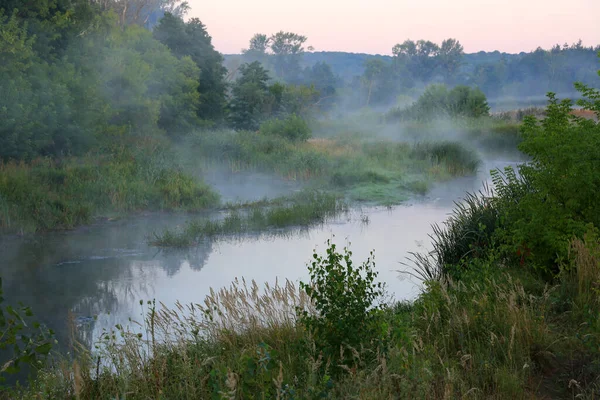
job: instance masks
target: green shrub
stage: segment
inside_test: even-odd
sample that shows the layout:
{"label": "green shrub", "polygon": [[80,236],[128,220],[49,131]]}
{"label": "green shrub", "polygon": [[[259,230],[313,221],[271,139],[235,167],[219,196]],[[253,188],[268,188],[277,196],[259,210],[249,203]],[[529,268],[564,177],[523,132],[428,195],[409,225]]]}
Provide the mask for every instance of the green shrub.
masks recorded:
{"label": "green shrub", "polygon": [[260,129],[260,134],[281,136],[294,141],[305,141],[311,137],[311,131],[307,122],[302,118],[294,114],[293,114],[281,119],[271,119],[261,124]]}
{"label": "green shrub", "polygon": [[418,120],[425,121],[438,118],[453,117],[464,117],[477,118],[489,115],[489,108],[485,94],[478,89],[460,85],[450,90],[444,85],[435,84],[427,87],[424,92],[415,103],[408,107],[403,109],[395,109],[389,112],[386,117],[387,121],[402,120]]}
{"label": "green shrub", "polygon": [[336,251],[336,246],[328,240],[327,245],[326,256],[320,256],[315,252],[309,269],[310,279],[309,283],[300,282],[300,286],[313,301],[317,314],[313,314],[301,309],[301,322],[312,334],[316,343],[326,356],[341,363],[349,362],[341,355],[343,347],[349,346],[355,349],[370,342],[380,336],[381,324],[381,306],[376,303],[383,294],[383,287],[381,283],[374,283],[378,274],[375,270],[374,253],[360,266],[354,267],[351,259],[352,253],[345,247],[343,254]]}
{"label": "green shrub", "polygon": [[597,194],[600,189],[600,177],[597,172],[600,168],[600,123],[571,116],[571,103],[568,99],[560,102],[550,93],[546,117],[541,123],[533,117],[526,117],[523,127],[523,140],[518,148],[531,157],[532,161],[519,167],[519,175],[510,171],[506,180],[496,174],[494,182],[507,226],[502,232],[502,239],[508,252],[521,255],[525,261],[531,262],[544,273],[558,274],[561,261],[566,259],[568,246],[574,236],[582,238],[591,225],[600,228],[600,204],[597,200]]}
{"label": "green shrub", "polygon": [[16,308],[9,305],[4,305],[2,286],[2,281],[0,277],[0,357],[0,392],[3,387],[3,383],[7,381],[7,376],[20,373],[22,365],[28,365],[35,370],[45,366],[45,361],[53,346],[54,340],[52,331],[45,328],[32,318],[33,314],[30,308],[21,304]]}

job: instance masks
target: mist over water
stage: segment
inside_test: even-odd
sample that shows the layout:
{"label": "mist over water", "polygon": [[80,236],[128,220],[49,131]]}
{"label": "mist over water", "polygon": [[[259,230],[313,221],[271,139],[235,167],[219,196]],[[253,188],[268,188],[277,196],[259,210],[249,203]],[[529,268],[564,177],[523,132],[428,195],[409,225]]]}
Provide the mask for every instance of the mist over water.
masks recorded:
{"label": "mist over water", "polygon": [[[5,298],[31,305],[35,314],[57,332],[59,342],[68,343],[70,333],[69,320],[75,321],[80,337],[90,348],[105,329],[111,329],[117,323],[127,325],[130,318],[140,321],[147,308],[140,307],[140,301],[154,300],[172,307],[176,301],[183,303],[202,303],[209,290],[228,286],[236,278],[256,281],[260,284],[288,279],[294,282],[308,278],[306,266],[314,249],[323,253],[327,239],[331,239],[341,247],[349,243],[356,263],[364,261],[371,250],[375,250],[375,260],[380,280],[387,285],[388,294],[397,299],[413,300],[419,293],[419,282],[397,271],[407,268],[401,264],[411,251],[427,251],[432,224],[443,222],[452,210],[453,202],[460,199],[468,191],[478,190],[489,177],[489,169],[515,164],[516,158],[497,157],[484,162],[476,176],[457,179],[433,187],[427,195],[391,209],[376,207],[356,209],[325,225],[303,230],[293,228],[204,241],[194,248],[182,250],[162,250],[146,245],[148,234],[183,225],[187,219],[202,217],[171,214],[151,214],[84,227],[71,231],[42,234],[24,238],[6,237],[0,240],[0,251],[3,255],[0,271],[4,281]],[[237,176],[212,176],[220,182],[224,200],[253,200],[256,194],[279,195],[294,189],[296,185],[281,181],[269,186],[268,178],[257,173]]]}

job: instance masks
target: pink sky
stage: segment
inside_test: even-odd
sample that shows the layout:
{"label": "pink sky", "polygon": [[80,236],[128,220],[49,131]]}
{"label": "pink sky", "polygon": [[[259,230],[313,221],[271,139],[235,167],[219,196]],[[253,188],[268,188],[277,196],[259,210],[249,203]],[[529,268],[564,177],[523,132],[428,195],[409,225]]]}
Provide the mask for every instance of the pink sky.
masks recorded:
{"label": "pink sky", "polygon": [[574,43],[580,38],[586,46],[600,44],[600,0],[366,0],[187,0],[192,8],[187,17],[198,17],[205,24],[217,50],[226,53],[239,53],[254,33],[270,34],[282,30],[303,34],[309,38],[307,44],[315,47],[315,51],[339,51],[390,54],[393,45],[408,38],[415,40],[424,39],[439,42],[448,37],[457,38],[463,45],[466,52],[488,51],[497,50],[513,53],[532,50],[539,46],[548,48],[557,43]]}

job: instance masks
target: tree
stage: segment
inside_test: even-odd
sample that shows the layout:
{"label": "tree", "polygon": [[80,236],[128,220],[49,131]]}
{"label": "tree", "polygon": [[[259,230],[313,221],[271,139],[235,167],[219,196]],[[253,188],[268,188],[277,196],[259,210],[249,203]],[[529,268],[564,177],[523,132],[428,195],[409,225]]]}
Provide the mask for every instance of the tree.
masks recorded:
{"label": "tree", "polygon": [[296,79],[299,75],[301,71],[300,66],[301,57],[305,50],[303,46],[307,39],[307,37],[290,32],[279,31],[270,37],[271,50],[274,56],[274,65],[276,75],[288,81]]}
{"label": "tree", "polygon": [[242,49],[242,53],[244,57],[244,59],[248,62],[258,61],[266,65],[268,57],[267,51],[269,50],[271,42],[271,38],[264,34],[256,33],[250,40],[248,49]]}
{"label": "tree", "polygon": [[334,74],[330,65],[324,62],[314,64],[311,68],[307,67],[304,72],[304,84],[311,85],[320,93],[320,97],[318,103],[321,108],[330,108],[335,100],[337,88],[341,85],[341,79]]}
{"label": "tree", "polygon": [[[503,177],[498,171],[493,175],[496,192],[500,194],[498,201],[506,227],[503,237],[510,252],[527,250],[532,265],[547,273],[556,275],[565,267],[563,261],[568,257],[567,244],[575,237],[583,237],[592,227],[596,232],[600,224],[600,204],[597,200],[597,194],[600,189],[600,176],[597,172],[600,168],[600,122],[572,115],[572,102],[568,100],[559,101],[554,93],[549,93],[545,117],[541,122],[532,116],[525,117],[522,129],[522,141],[518,148],[530,157],[530,162],[519,166],[519,176],[509,168]],[[600,117],[600,91],[578,82],[576,88],[584,98],[577,103],[586,109],[593,111]],[[518,199],[506,195],[517,192]]]}
{"label": "tree", "polygon": [[365,64],[365,70],[361,79],[363,90],[367,93],[364,93],[365,99],[364,105],[367,107],[374,104],[385,104],[391,102],[398,88],[398,82],[397,76],[394,70],[394,66],[379,59],[370,59]]}
{"label": "tree", "polygon": [[427,87],[424,92],[414,104],[405,109],[392,111],[388,116],[392,119],[409,120],[432,120],[437,118],[454,117],[464,117],[477,118],[489,114],[489,107],[485,95],[478,89],[474,89],[467,86],[459,85],[450,90],[444,85],[440,84],[432,84]]}
{"label": "tree", "polygon": [[146,26],[151,19],[164,14],[168,13],[179,17],[183,17],[189,8],[187,1],[181,0],[91,0],[99,5],[104,10],[111,10],[115,12],[119,18],[119,22],[121,26],[132,24]]}
{"label": "tree", "polygon": [[222,121],[225,116],[227,86],[226,81],[227,70],[223,65],[223,56],[215,50],[212,44],[212,40],[205,27],[199,19],[194,18],[186,23],[180,18],[167,12],[153,32],[154,38],[166,45],[177,58],[190,57],[199,69],[199,84],[197,90],[200,97],[197,106],[197,116],[204,121]]}
{"label": "tree", "polygon": [[460,42],[455,39],[447,39],[443,41],[439,51],[439,66],[444,77],[447,82],[456,77],[458,70],[461,66],[464,55],[464,50]]}
{"label": "tree", "polygon": [[438,71],[446,80],[450,80],[455,77],[461,64],[464,53],[462,45],[455,39],[445,39],[440,46],[430,41],[422,40],[415,42],[411,40],[407,40],[400,44],[395,45],[392,50],[394,57],[394,62],[397,67],[405,67],[409,72],[413,78],[426,82],[430,81]]}
{"label": "tree", "polygon": [[256,130],[259,128],[261,122],[265,119],[268,107],[272,101],[272,97],[267,83],[270,78],[268,72],[264,69],[260,63],[256,62],[241,65],[239,69],[240,76],[236,81],[232,89],[232,96],[230,104],[230,120],[232,125],[235,129]]}
{"label": "tree", "polygon": [[373,87],[376,81],[382,74],[385,69],[386,65],[383,61],[376,59],[370,60],[365,63],[365,71],[363,75],[365,84],[367,87],[366,106],[369,107],[370,103]]}

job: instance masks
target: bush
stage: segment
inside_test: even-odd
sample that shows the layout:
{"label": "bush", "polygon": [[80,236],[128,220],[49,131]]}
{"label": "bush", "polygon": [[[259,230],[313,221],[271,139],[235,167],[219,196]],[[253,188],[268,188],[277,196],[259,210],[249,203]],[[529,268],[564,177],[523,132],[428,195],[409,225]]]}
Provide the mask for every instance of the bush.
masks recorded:
{"label": "bush", "polygon": [[48,159],[37,159],[30,163],[0,163],[0,232],[9,232],[66,229],[91,222],[93,218],[112,213],[137,211],[174,209],[197,210],[215,206],[219,201],[219,196],[206,184],[184,172],[173,160],[174,153],[161,147],[155,147],[146,143],[138,143],[138,150],[128,146],[110,155],[101,156],[89,155],[84,157],[64,159],[60,162]]}
{"label": "bush", "polygon": [[313,301],[317,314],[313,314],[301,309],[301,322],[312,334],[317,345],[326,356],[341,363],[348,362],[340,355],[342,347],[347,346],[358,348],[363,344],[367,344],[372,340],[378,337],[378,333],[381,329],[381,307],[375,303],[383,294],[383,287],[381,283],[374,283],[378,273],[374,271],[375,267],[373,251],[367,261],[355,268],[351,259],[352,254],[346,247],[343,254],[336,251],[336,245],[327,240],[326,257],[313,253],[313,262],[309,265],[310,283],[301,282],[300,286]]}
{"label": "bush", "polygon": [[9,305],[4,305],[2,286],[2,279],[0,278],[0,357],[0,390],[8,375],[19,374],[23,365],[28,365],[33,368],[37,369],[44,366],[47,357],[53,347],[53,332],[47,329],[31,318],[33,314],[30,308],[22,305],[16,308]]}
{"label": "bush", "polygon": [[[502,239],[508,251],[521,254],[543,272],[557,275],[562,260],[566,259],[568,245],[574,236],[582,238],[591,225],[600,228],[600,205],[597,200],[597,194],[600,189],[600,176],[596,173],[600,168],[600,123],[571,116],[571,103],[568,99],[560,102],[550,93],[546,117],[541,123],[533,117],[526,117],[522,130],[524,139],[518,147],[533,160],[519,167],[519,175],[513,172],[510,179],[495,178],[494,183],[498,192],[507,226],[502,233]],[[516,192],[518,199],[513,198]]]}
{"label": "bush", "polygon": [[465,86],[457,86],[450,90],[444,85],[435,84],[427,87],[425,91],[413,105],[403,109],[396,109],[389,112],[385,119],[392,121],[397,120],[418,120],[425,121],[438,118],[451,117],[464,117],[477,118],[489,115],[489,108],[485,94],[478,89]]}
{"label": "bush", "polygon": [[292,114],[283,119],[271,119],[261,124],[260,129],[260,133],[267,135],[275,135],[284,137],[293,141],[305,141],[311,137],[311,132],[310,128],[305,120],[295,114]]}

